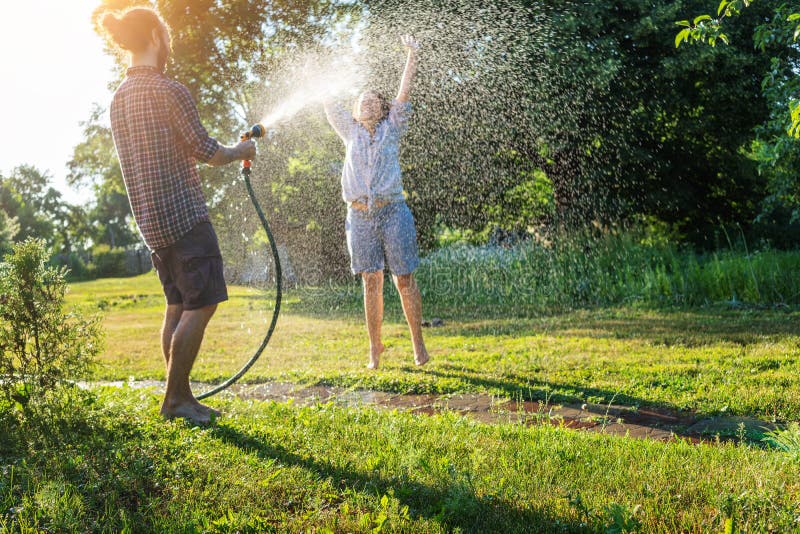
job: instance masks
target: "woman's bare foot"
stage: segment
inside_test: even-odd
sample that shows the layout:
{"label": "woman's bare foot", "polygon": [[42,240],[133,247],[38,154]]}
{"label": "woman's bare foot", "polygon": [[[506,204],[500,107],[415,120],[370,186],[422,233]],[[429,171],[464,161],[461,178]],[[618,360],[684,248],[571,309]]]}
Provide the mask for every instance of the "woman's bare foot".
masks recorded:
{"label": "woman's bare foot", "polygon": [[378,347],[370,349],[370,361],[366,368],[373,370],[377,369],[379,367],[380,355],[384,352],[385,348],[382,342]]}
{"label": "woman's bare foot", "polygon": [[429,362],[430,358],[426,348],[423,346],[419,348],[415,348],[414,352],[415,356],[414,361],[417,366],[422,366]]}
{"label": "woman's bare foot", "polygon": [[187,402],[178,405],[162,406],[160,413],[166,419],[182,418],[199,425],[205,425],[211,422],[211,414],[202,410],[195,403]]}

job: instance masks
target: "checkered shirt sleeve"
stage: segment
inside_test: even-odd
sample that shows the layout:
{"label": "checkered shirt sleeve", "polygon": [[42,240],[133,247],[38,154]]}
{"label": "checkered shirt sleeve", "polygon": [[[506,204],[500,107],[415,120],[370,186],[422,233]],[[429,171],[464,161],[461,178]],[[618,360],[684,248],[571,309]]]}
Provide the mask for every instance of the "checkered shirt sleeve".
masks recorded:
{"label": "checkered shirt sleeve", "polygon": [[197,108],[187,88],[180,84],[175,83],[174,91],[172,95],[175,104],[170,108],[170,115],[172,123],[176,128],[180,141],[189,153],[197,160],[206,163],[211,159],[220,147],[219,143],[211,137],[201,123]]}

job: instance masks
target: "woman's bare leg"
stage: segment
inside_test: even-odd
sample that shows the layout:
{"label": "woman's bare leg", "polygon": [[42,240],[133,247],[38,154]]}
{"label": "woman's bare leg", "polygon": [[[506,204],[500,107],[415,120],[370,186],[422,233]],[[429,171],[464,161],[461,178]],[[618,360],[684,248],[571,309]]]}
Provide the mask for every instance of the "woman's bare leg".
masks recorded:
{"label": "woman's bare leg", "polygon": [[370,361],[367,367],[370,369],[377,369],[379,365],[380,356],[384,349],[381,339],[381,329],[384,309],[383,292],[383,288],[384,274],[382,270],[378,272],[362,273],[364,292],[364,301],[365,315],[370,342]]}
{"label": "woman's bare leg", "polygon": [[411,334],[415,359],[415,363],[420,366],[426,364],[429,360],[429,355],[425,346],[422,334],[422,313],[421,294],[412,273],[407,275],[394,276],[394,281],[401,299],[403,309]]}

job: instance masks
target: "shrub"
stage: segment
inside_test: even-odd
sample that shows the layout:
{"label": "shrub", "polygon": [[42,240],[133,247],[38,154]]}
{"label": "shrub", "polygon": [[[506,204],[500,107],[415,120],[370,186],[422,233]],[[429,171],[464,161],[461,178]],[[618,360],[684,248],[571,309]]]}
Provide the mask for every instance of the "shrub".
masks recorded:
{"label": "shrub", "polygon": [[93,262],[93,275],[98,278],[119,277],[124,277],[129,275],[126,266],[126,253],[125,249],[119,248],[113,249],[106,245],[98,245],[92,250]]}
{"label": "shrub", "polygon": [[87,375],[90,364],[101,349],[101,335],[98,319],[85,319],[77,313],[66,313],[63,308],[66,289],[66,269],[46,266],[47,254],[42,240],[29,239],[22,243],[14,245],[13,250],[0,265],[0,390],[6,401],[27,411],[33,410],[38,406],[46,406],[48,402],[57,398],[62,386]]}
{"label": "shrub", "polygon": [[58,267],[64,266],[67,270],[67,280],[71,282],[93,279],[93,274],[87,265],[81,254],[73,251],[68,253],[55,255],[49,260],[49,266]]}

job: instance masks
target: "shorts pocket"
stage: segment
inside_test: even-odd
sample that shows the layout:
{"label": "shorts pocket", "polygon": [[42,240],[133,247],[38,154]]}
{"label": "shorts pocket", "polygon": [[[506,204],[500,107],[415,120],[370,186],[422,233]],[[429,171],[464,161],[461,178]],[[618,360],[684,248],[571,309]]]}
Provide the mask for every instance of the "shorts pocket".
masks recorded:
{"label": "shorts pocket", "polygon": [[181,257],[180,262],[179,287],[186,300],[192,300],[206,291],[211,275],[213,261],[221,261],[220,256],[194,256],[192,257]]}

